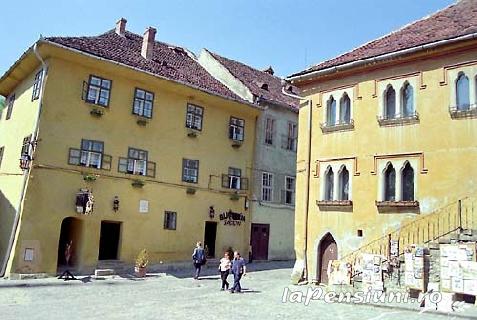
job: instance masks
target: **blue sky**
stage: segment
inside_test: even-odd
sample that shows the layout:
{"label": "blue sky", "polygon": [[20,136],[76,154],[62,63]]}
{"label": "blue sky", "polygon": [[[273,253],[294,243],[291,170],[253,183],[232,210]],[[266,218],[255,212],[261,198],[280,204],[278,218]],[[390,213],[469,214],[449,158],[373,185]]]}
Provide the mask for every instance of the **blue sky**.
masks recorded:
{"label": "blue sky", "polygon": [[127,30],[141,34],[150,25],[158,29],[156,39],[188,48],[196,53],[204,47],[227,57],[238,60],[260,69],[272,65],[278,75],[285,76],[349,50],[447,6],[455,1],[449,0],[341,0],[289,1],[281,0],[237,0],[233,1],[213,0],[171,0],[167,1],[119,0],[102,1],[96,0],[28,1],[6,1],[2,8],[3,13],[0,22],[0,38],[3,44],[0,53],[0,74],[4,73],[39,36],[73,36],[98,34],[113,28],[116,20],[124,16],[128,21]]}

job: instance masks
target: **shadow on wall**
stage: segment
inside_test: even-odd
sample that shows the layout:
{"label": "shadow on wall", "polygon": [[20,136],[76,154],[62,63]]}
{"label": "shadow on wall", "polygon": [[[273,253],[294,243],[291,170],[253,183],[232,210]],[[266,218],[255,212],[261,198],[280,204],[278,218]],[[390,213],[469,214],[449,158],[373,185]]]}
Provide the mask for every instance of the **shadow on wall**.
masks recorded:
{"label": "shadow on wall", "polygon": [[12,230],[12,226],[14,222],[15,213],[15,209],[8,199],[7,199],[4,194],[0,189],[0,263],[3,263],[6,253],[10,237]]}

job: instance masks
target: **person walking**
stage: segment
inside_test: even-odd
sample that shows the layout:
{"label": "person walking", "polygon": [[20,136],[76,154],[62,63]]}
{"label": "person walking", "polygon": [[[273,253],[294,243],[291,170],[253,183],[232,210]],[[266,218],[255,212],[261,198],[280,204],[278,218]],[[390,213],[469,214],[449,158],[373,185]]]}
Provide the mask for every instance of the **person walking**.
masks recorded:
{"label": "person walking", "polygon": [[193,264],[195,268],[195,272],[194,279],[198,280],[200,275],[201,267],[203,265],[204,265],[206,260],[205,255],[205,251],[202,247],[202,245],[200,241],[196,243],[196,247],[193,252],[192,256],[193,262]]}
{"label": "person walking", "polygon": [[231,262],[230,257],[228,252],[226,252],[225,251],[223,259],[222,257],[220,261],[219,269],[221,276],[222,283],[221,287],[221,291],[228,290],[229,288],[229,283],[227,282],[227,278],[229,274],[231,266]]}
{"label": "person walking", "polygon": [[235,250],[234,254],[234,258],[232,262],[232,267],[231,269],[234,276],[234,284],[230,291],[231,293],[235,293],[236,292],[240,293],[242,289],[240,283],[241,278],[246,275],[246,269],[245,260],[241,257],[239,252]]}

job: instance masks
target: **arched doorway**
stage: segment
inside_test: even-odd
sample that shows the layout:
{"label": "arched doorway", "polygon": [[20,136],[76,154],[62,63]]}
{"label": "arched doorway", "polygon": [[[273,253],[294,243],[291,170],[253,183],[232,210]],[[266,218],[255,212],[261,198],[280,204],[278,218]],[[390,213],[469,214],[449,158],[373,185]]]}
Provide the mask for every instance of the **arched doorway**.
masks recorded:
{"label": "arched doorway", "polygon": [[[69,267],[74,267],[78,266],[79,262],[80,252],[81,247],[82,227],[82,221],[79,219],[71,217],[67,217],[62,221],[61,228],[60,237],[58,247],[58,256],[57,261],[58,271],[62,270]],[[67,243],[71,243],[71,255],[69,265],[66,265],[66,261],[65,254]]]}
{"label": "arched doorway", "polygon": [[318,259],[317,263],[318,269],[319,274],[318,275],[320,283],[328,284],[328,276],[327,272],[328,266],[330,260],[337,260],[338,254],[337,245],[333,237],[329,232],[322,239],[318,247]]}

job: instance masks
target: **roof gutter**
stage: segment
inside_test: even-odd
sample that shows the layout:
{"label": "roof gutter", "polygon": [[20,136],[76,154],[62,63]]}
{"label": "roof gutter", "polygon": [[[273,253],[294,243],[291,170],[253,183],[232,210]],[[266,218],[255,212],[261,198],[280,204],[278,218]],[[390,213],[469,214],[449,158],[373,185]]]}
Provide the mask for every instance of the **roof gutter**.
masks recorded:
{"label": "roof gutter", "polygon": [[174,80],[158,75],[154,73],[137,68],[129,65],[104,58],[88,53],[75,49],[50,41],[44,39],[40,39],[39,42],[43,42],[83,55],[88,57],[107,62],[115,64],[119,66],[125,67],[139,72],[147,74],[160,79],[180,84],[203,92],[217,97],[236,102],[240,103],[245,104],[253,108],[258,109],[256,105],[244,100],[240,100],[229,97],[223,96],[208,90],[178,80]]}
{"label": "roof gutter", "polygon": [[[19,224],[27,187],[33,165],[31,163],[28,170],[23,170],[23,179],[21,192],[18,204],[17,205],[14,220],[12,226],[12,230],[10,234],[9,241],[7,245],[7,249],[0,269],[0,277],[4,277],[10,260],[14,258],[14,254],[12,254],[16,237],[18,232],[18,228]],[[36,117],[35,126],[33,130],[31,142],[34,143],[38,140],[39,126],[45,88],[48,66],[39,53],[37,47],[37,41],[32,48],[33,52],[42,65],[42,72],[40,92],[38,100],[38,111]],[[33,158],[33,150],[32,152],[32,160]]]}
{"label": "roof gutter", "polygon": [[407,54],[415,53],[420,51],[437,47],[443,45],[451,44],[456,42],[474,39],[477,38],[477,33],[473,33],[452,39],[442,40],[426,44],[397,51],[376,56],[368,58],[345,63],[341,65],[336,66],[314,71],[304,74],[295,76],[291,76],[286,79],[294,82],[306,80],[316,77],[327,75],[335,72],[342,71],[348,69],[365,65],[371,63],[377,63],[381,61],[398,57]]}

